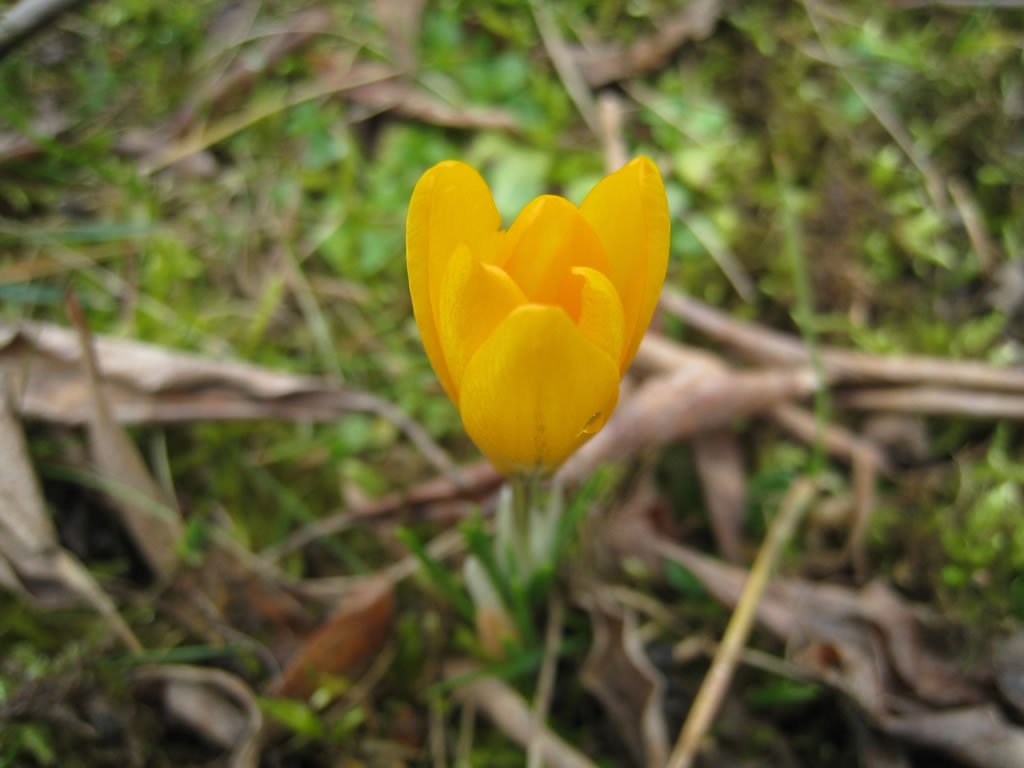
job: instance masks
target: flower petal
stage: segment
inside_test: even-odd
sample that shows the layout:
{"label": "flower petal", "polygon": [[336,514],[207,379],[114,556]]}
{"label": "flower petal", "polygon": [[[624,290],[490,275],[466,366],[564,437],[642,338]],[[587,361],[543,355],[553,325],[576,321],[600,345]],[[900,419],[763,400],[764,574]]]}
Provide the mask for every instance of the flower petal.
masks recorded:
{"label": "flower petal", "polygon": [[459,245],[450,259],[442,283],[438,307],[438,330],[445,359],[456,393],[460,388],[460,383],[466,366],[475,351],[503,320],[516,308],[527,303],[527,299],[512,279],[498,267],[482,263],[474,257],[466,246]]}
{"label": "flower petal", "polygon": [[408,277],[414,312],[428,358],[449,396],[456,400],[455,389],[444,359],[437,330],[437,308],[443,274],[450,258],[458,245],[465,244],[476,257],[489,261],[494,259],[501,222],[488,186],[476,170],[467,164],[455,161],[446,161],[436,165],[423,174],[413,191],[406,224],[406,249]]}
{"label": "flower petal", "polygon": [[466,431],[489,460],[502,472],[530,471],[537,468],[554,469],[603,426],[618,399],[619,370],[614,360],[588,340],[562,308],[532,304],[515,309],[478,349],[466,368],[462,382],[459,406]]}
{"label": "flower petal", "polygon": [[560,305],[565,307],[580,329],[593,343],[610,355],[613,360],[618,361],[622,358],[624,338],[624,313],[621,301],[615,288],[608,277],[596,270],[586,267],[576,267],[571,270],[571,277],[564,283]]}
{"label": "flower petal", "polygon": [[520,287],[531,301],[543,304],[552,304],[557,302],[562,284],[573,266],[584,266],[608,273],[608,261],[600,241],[591,227],[572,203],[561,197],[545,195],[535,199],[523,209],[499,244],[498,262]]}
{"label": "flower petal", "polygon": [[621,298],[625,314],[625,342],[621,363],[622,371],[630,364],[653,314],[666,273],[669,245],[670,226],[665,189],[658,169],[648,157],[638,157],[597,184],[581,204],[580,211],[599,236],[609,261],[609,275]]}

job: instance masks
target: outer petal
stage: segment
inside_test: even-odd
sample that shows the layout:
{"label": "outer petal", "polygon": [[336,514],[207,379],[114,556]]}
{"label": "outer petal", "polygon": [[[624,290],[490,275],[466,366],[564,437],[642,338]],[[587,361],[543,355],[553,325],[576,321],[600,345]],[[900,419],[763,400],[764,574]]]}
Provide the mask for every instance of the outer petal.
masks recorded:
{"label": "outer petal", "polygon": [[625,312],[625,342],[621,365],[624,371],[630,364],[653,314],[663,284],[667,266],[670,228],[665,189],[658,169],[649,158],[639,157],[597,184],[581,205],[580,211],[597,233],[604,247],[610,266],[609,276],[619,292]]}
{"label": "outer petal", "polygon": [[455,400],[455,389],[442,352],[437,327],[437,308],[443,274],[450,258],[458,245],[465,244],[477,258],[489,261],[494,259],[501,221],[488,186],[476,170],[460,161],[446,161],[436,165],[423,174],[415,187],[410,203],[406,228],[407,267],[414,312],[425,349],[433,367],[446,391]]}
{"label": "outer petal", "polygon": [[582,332],[597,346],[606,352],[616,362],[622,357],[624,338],[624,313],[621,301],[615,288],[608,277],[594,269],[583,267],[576,267],[571,270],[571,276],[563,285],[563,292],[559,303],[569,312]]}
{"label": "outer petal", "polygon": [[528,471],[536,468],[553,469],[602,427],[618,400],[619,366],[603,351],[591,343],[561,308],[531,304],[515,310],[482,344],[467,366],[462,383],[459,405],[466,431],[489,460],[502,472]]}
{"label": "outer petal", "polygon": [[584,266],[608,273],[608,261],[602,245],[595,232],[572,203],[561,197],[545,195],[535,199],[524,208],[508,230],[499,246],[499,263],[516,282],[531,301],[544,304],[556,303],[564,280],[573,266]]}
{"label": "outer petal", "polygon": [[527,303],[526,297],[510,277],[498,267],[482,263],[473,257],[465,245],[457,247],[449,262],[442,282],[437,313],[440,340],[446,363],[456,392],[460,390],[460,383],[467,364],[478,347],[513,310]]}

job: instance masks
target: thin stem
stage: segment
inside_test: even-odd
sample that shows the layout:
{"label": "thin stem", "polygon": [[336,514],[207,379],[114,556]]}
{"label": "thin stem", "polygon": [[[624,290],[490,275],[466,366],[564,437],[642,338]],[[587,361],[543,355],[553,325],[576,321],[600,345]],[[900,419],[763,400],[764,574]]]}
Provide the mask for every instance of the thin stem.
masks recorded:
{"label": "thin stem", "polygon": [[531,566],[530,528],[533,484],[530,478],[525,476],[516,476],[509,481],[513,492],[513,520],[515,549],[521,576],[525,575]]}

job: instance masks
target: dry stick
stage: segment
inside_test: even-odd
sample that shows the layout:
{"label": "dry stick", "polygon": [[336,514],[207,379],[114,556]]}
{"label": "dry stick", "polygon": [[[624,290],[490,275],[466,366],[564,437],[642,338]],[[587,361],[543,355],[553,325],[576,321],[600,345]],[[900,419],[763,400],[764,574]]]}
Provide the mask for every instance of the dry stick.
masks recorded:
{"label": "dry stick", "polygon": [[981,418],[1024,420],[1024,396],[1002,393],[982,392],[931,386],[913,387],[870,388],[842,393],[835,398],[835,406],[856,409],[894,411],[914,413],[945,414]]}
{"label": "dry stick", "polygon": [[879,465],[871,453],[858,452],[853,455],[852,473],[855,503],[854,516],[845,550],[853,566],[855,576],[858,582],[864,582],[868,577],[868,567],[866,541],[876,501],[878,471]]}
{"label": "dry stick", "polygon": [[394,403],[366,392],[355,392],[348,395],[353,407],[374,413],[398,427],[430,463],[446,477],[456,488],[463,489],[467,488],[467,480],[462,471],[454,462],[444,449],[434,440],[420,424],[406,414]]}
{"label": "dry stick", "polygon": [[555,681],[558,651],[561,640],[565,605],[555,588],[550,595],[548,609],[548,622],[545,635],[543,660],[539,675],[533,708],[532,734],[528,748],[527,768],[541,768],[543,755],[543,742],[541,738],[549,710]]}
{"label": "dry stick", "polygon": [[[869,458],[884,472],[888,474],[893,472],[888,459],[875,443],[860,436],[837,424],[829,424],[821,437],[822,446],[831,455],[854,463],[861,454]],[[820,425],[812,412],[798,405],[788,403],[774,407],[769,413],[773,421],[780,427],[801,441],[809,445],[814,445]]]}
{"label": "dry stick", "polygon": [[586,80],[583,76],[571,51],[559,35],[556,24],[547,6],[539,0],[529,0],[535,22],[546,50],[567,92],[577,107],[584,121],[594,136],[601,137],[601,132],[594,99]]}
{"label": "dry stick", "polygon": [[984,274],[988,274],[992,269],[998,258],[996,248],[986,231],[982,213],[967,184],[959,178],[951,178],[948,183],[948,189],[954,204],[960,215],[977,258],[979,270]]}
{"label": "dry stick", "polygon": [[642,74],[660,69],[672,54],[687,41],[703,39],[710,35],[722,12],[722,0],[691,0],[682,12],[671,14],[656,20],[656,30],[653,34],[642,37],[629,46],[624,48],[614,45],[601,45],[590,48],[575,46],[569,49],[576,64],[589,85],[595,88],[635,77]]}
{"label": "dry stick", "polygon": [[[832,381],[858,381],[869,380],[909,383],[923,382],[988,389],[1024,392],[1024,368],[1001,368],[978,362],[923,356],[880,356],[854,351],[824,347],[820,354],[826,371]],[[733,347],[754,360],[788,364],[808,363],[809,356],[801,340],[791,335],[736,319],[694,298],[666,288],[659,299],[661,307],[711,338]]]}
{"label": "dry stick", "polygon": [[[368,575],[313,578],[296,583],[295,589],[309,598],[327,600],[333,600],[351,593],[370,579],[380,576],[385,577],[394,585],[416,573],[421,566],[421,562],[417,556],[409,555],[378,572]],[[441,533],[427,544],[426,549],[432,559],[443,560],[461,553],[465,550],[465,538],[461,530],[455,526]]]}
{"label": "dry stick", "polygon": [[753,302],[758,294],[755,282],[739,258],[726,243],[710,221],[685,213],[681,215],[681,220],[712,258],[725,277],[745,302]]}
{"label": "dry stick", "polygon": [[[851,432],[838,424],[828,424],[820,442],[829,454],[850,461],[853,471],[854,514],[846,547],[846,553],[852,563],[858,581],[863,581],[867,575],[866,538],[876,501],[877,476],[879,472],[891,474],[892,468],[887,456],[876,444]],[[816,443],[819,426],[814,414],[799,406],[785,403],[771,410],[770,415],[776,424],[809,445]]]}
{"label": "dry stick", "polygon": [[926,188],[937,210],[944,216],[948,209],[948,202],[945,183],[942,175],[928,157],[914,141],[912,137],[896,116],[881,99],[865,87],[857,77],[850,73],[840,60],[822,28],[816,8],[816,0],[805,0],[804,5],[808,17],[824,50],[826,61],[838,70],[841,75],[913,164],[921,173],[924,178]]}
{"label": "dry stick", "polygon": [[615,93],[605,90],[598,97],[598,115],[601,129],[600,134],[605,168],[605,172],[609,174],[623,167],[628,161],[628,151],[622,135],[623,112],[621,100]]}
{"label": "dry stick", "polygon": [[151,174],[163,169],[186,157],[208,148],[266,118],[302,103],[396,77],[394,70],[368,65],[364,65],[340,76],[324,78],[298,88],[288,97],[274,99],[263,104],[254,105],[243,113],[225,118],[203,130],[188,135],[163,150],[148,167],[143,169],[143,174]]}
{"label": "dry stick", "polygon": [[[815,485],[811,479],[802,477],[794,481],[782,503],[779,513],[771,525],[710,667],[698,692],[668,763],[668,768],[690,768],[700,744],[719,708],[753,625],[758,605],[785,544],[791,536],[816,493]],[[662,541],[655,544],[660,552],[665,547]]]}
{"label": "dry stick", "polygon": [[200,86],[172,118],[169,125],[169,133],[178,138],[190,129],[201,112],[207,112],[207,116],[220,112],[229,100],[245,92],[262,76],[271,71],[277,62],[308,44],[330,26],[333,20],[332,14],[326,9],[314,6],[298,12],[279,29],[275,29],[254,56],[242,56],[225,72],[212,81]]}
{"label": "dry stick", "polygon": [[[472,704],[485,713],[502,732],[525,748],[534,737],[534,723],[528,705],[519,694],[494,677],[477,677],[468,682],[460,685],[454,689],[453,696],[465,705]],[[578,750],[547,729],[541,727],[538,737],[541,741],[544,762],[551,768],[596,768],[595,764]],[[445,665],[445,675],[449,680],[478,672],[479,666],[462,662],[450,662]]]}
{"label": "dry stick", "polygon": [[0,61],[18,45],[25,40],[35,31],[76,5],[80,4],[83,0],[23,0],[0,15]]}
{"label": "dry stick", "polygon": [[455,768],[471,768],[470,756],[475,733],[476,705],[472,702],[465,702],[461,709],[458,732],[455,748]]}

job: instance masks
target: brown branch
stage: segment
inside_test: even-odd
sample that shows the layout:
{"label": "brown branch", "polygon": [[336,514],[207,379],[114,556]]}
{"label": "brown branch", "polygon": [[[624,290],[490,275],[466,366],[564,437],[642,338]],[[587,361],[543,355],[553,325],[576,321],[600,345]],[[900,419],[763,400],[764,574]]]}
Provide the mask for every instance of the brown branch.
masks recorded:
{"label": "brown branch", "polygon": [[721,0],[691,0],[683,11],[667,18],[658,20],[656,32],[640,39],[626,48],[608,45],[588,49],[580,47],[573,48],[572,53],[577,66],[590,86],[595,88],[659,69],[681,45],[690,40],[702,40],[710,35],[721,14]]}
{"label": "brown branch", "polygon": [[[1024,370],[1017,368],[1001,368],[978,362],[923,356],[881,356],[860,352],[826,347],[821,350],[821,359],[829,378],[835,382],[882,381],[897,383],[926,382],[935,385],[949,385],[1024,392]],[[690,296],[667,289],[662,292],[660,306],[692,327],[719,342],[730,346],[749,358],[763,362],[792,365],[810,364],[810,354],[798,337],[739,320]]]}
{"label": "brown branch", "polygon": [[965,416],[979,418],[1024,420],[1024,396],[1009,394],[973,391],[935,386],[917,386],[912,387],[872,388],[836,393],[833,401],[836,406],[842,408]]}
{"label": "brown branch", "polygon": [[0,61],[38,30],[75,6],[81,4],[82,0],[23,0],[0,15]]}

